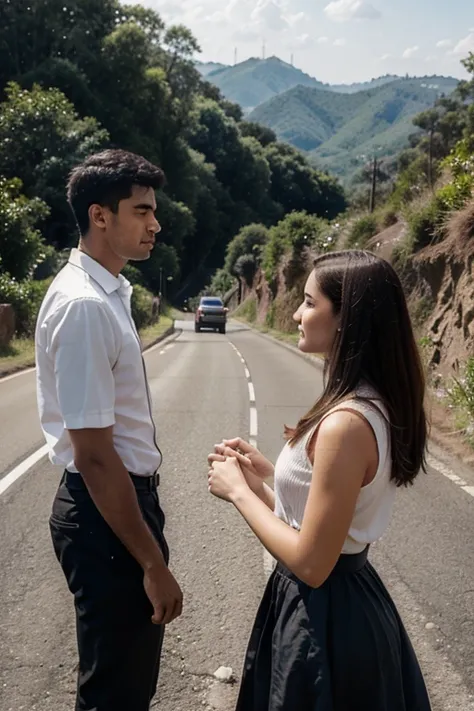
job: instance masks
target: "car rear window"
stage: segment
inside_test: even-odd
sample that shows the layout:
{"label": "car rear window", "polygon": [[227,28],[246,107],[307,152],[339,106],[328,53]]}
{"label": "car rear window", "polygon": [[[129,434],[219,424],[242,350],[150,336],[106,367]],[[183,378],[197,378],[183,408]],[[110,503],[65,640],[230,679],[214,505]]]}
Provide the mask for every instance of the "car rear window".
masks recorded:
{"label": "car rear window", "polygon": [[214,306],[219,307],[223,306],[223,302],[219,299],[215,298],[216,299],[210,298],[206,298],[201,300],[201,305],[208,306]]}

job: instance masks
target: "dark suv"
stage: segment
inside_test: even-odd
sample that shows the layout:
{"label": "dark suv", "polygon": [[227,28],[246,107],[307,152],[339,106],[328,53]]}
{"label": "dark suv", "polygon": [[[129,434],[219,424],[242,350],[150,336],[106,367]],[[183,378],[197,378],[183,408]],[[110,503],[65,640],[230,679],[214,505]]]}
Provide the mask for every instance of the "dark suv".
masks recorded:
{"label": "dark suv", "polygon": [[220,333],[225,334],[226,330],[226,322],[228,309],[224,305],[221,299],[217,297],[202,297],[195,314],[195,332],[200,332],[202,328],[217,329]]}

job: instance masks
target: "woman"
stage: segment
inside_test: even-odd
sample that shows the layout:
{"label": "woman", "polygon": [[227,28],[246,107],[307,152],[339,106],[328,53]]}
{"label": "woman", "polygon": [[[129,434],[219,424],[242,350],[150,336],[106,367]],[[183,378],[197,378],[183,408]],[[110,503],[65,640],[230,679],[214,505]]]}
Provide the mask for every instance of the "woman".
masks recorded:
{"label": "woman", "polygon": [[[402,287],[394,270],[387,262],[366,251],[347,251],[319,256],[306,283],[304,300],[294,316],[299,325],[301,352],[325,354],[325,388],[321,397],[294,429],[287,429],[287,441],[274,468],[256,449],[239,439],[224,441],[209,457],[208,483],[211,493],[234,504],[265,547],[279,561],[266,589],[248,646],[237,711],[429,711],[430,703],[418,662],[394,604],[367,557],[369,545],[381,537],[387,529],[397,488],[412,484],[420,469],[424,469],[427,429],[424,408],[424,378]],[[275,474],[274,492],[262,480]]]}

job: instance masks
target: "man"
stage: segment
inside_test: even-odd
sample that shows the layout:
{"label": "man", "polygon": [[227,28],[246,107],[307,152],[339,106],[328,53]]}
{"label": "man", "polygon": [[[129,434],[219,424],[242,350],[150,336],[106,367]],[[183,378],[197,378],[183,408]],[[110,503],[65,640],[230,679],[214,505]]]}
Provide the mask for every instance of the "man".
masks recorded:
{"label": "man", "polygon": [[156,472],[161,463],[161,453],[156,443],[149,389],[138,335],[130,312],[131,284],[119,273],[129,260],[148,260],[160,227],[155,216],[155,190],[163,186],[163,172],[140,156],[118,150],[108,150],[92,156],[71,172],[67,196],[81,235],[78,249],[73,249],[68,262],[49,287],[39,314],[36,333],[37,385],[40,418],[53,463],[65,469],[53,506],[50,524],[53,544],[75,602],[79,664],[76,711],[147,711],[156,689],[164,626],[181,614],[182,592],[168,568],[168,548],[163,535],[164,516],[158,501]]}

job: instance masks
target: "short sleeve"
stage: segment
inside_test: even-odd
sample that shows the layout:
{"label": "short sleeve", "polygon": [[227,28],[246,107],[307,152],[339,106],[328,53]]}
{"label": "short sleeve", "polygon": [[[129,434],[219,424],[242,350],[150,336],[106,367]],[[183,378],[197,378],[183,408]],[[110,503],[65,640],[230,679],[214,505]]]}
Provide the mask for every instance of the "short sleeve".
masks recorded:
{"label": "short sleeve", "polygon": [[70,302],[52,317],[48,330],[48,351],[53,360],[57,394],[60,409],[66,429],[105,428],[115,424],[115,387],[113,367],[119,355],[121,338],[119,326],[100,300],[93,298],[84,298]]}

